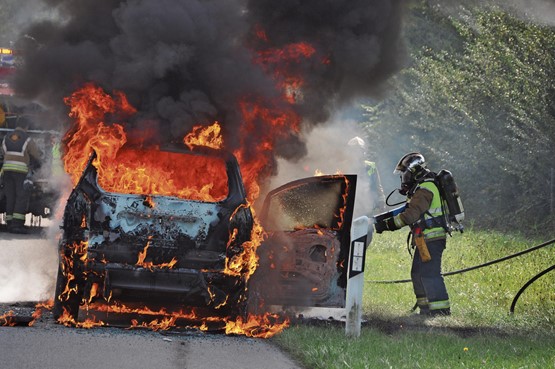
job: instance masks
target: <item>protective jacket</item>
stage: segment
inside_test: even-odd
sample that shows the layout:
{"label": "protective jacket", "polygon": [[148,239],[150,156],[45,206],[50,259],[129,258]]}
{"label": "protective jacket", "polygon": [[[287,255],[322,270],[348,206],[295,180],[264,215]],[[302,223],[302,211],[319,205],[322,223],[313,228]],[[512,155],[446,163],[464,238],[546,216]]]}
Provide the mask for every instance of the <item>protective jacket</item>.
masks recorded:
{"label": "protective jacket", "polygon": [[404,211],[393,217],[396,228],[401,228],[406,225],[422,228],[425,239],[429,241],[446,238],[446,231],[444,227],[444,216],[441,198],[439,190],[432,179],[428,179],[415,186],[413,190],[408,193],[407,198],[407,205]]}
{"label": "protective jacket", "polygon": [[37,160],[40,158],[40,153],[35,143],[24,129],[18,127],[4,138],[2,145],[3,157],[4,155],[2,171],[7,172],[9,171],[28,174],[31,157]]}

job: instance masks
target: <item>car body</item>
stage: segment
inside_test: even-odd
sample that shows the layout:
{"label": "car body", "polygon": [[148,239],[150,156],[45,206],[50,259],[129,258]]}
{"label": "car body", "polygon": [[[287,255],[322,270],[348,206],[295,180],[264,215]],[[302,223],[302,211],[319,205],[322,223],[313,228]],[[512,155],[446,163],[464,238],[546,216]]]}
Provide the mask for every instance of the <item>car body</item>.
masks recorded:
{"label": "car body", "polygon": [[[238,301],[245,289],[243,276],[226,274],[226,261],[242,252],[241,244],[250,238],[253,225],[252,213],[246,203],[246,194],[236,159],[230,154],[208,149],[203,152],[192,152],[185,149],[167,148],[161,152],[167,153],[169,160],[184,171],[190,158],[203,158],[221,163],[221,171],[227,184],[227,195],[216,202],[183,199],[175,196],[147,195],[109,192],[100,187],[97,168],[93,165],[96,154],[91,157],[78,184],[74,188],[66,204],[63,223],[63,235],[60,245],[61,262],[58,276],[54,314],[59,317],[64,309],[77,321],[79,305],[84,298],[125,301],[139,301],[152,305],[185,305],[230,312],[241,307],[228,304],[228,309],[220,308],[229,296]],[[205,175],[208,182],[212,176]]]}
{"label": "car body", "polygon": [[[238,163],[233,155],[219,150],[208,149],[195,151],[173,146],[159,150],[173,155],[171,161],[184,171],[193,157],[201,157],[222,161],[221,171],[225,173],[227,193],[216,201],[204,201],[157,194],[114,193],[103,188],[94,161],[98,158],[93,154],[68,200],[65,208],[60,245],[60,258],[54,312],[56,318],[66,315],[74,322],[78,321],[80,305],[94,301],[141,303],[155,308],[172,306],[203,309],[207,316],[244,316],[248,313],[258,313],[257,307],[265,303],[295,305],[344,306],[349,235],[357,176],[338,175],[306,178],[271,192],[267,198],[262,221],[270,230],[268,239],[259,247],[259,267],[251,278],[246,269],[237,273],[229,270],[229,261],[241,256],[251,238],[254,225],[253,214],[248,202]],[[272,255],[278,254],[282,261],[275,270],[270,267]],[[205,180],[212,180],[216,173],[212,171]],[[298,216],[292,221],[292,212]],[[289,247],[284,251],[285,242]]]}

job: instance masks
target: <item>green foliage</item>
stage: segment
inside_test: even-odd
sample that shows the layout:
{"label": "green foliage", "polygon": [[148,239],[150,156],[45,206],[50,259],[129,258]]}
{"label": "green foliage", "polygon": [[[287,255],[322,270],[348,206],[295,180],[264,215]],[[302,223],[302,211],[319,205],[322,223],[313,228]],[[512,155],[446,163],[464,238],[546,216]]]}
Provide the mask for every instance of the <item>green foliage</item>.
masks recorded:
{"label": "green foliage", "polygon": [[415,32],[410,32],[412,64],[391,81],[391,94],[382,102],[366,106],[369,120],[363,124],[367,130],[369,144],[382,155],[380,165],[387,174],[401,155],[412,150],[423,152],[433,169],[447,168],[453,172],[463,195],[467,216],[481,226],[527,231],[535,227],[555,228],[550,212],[551,194],[550,174],[553,166],[555,130],[555,30],[525,22],[499,10],[477,11],[472,18],[442,18],[437,15],[423,20],[420,8],[410,16],[420,20],[415,23],[433,22],[435,34],[447,34],[451,40],[456,35],[457,42],[450,42],[451,47],[443,47],[431,38],[412,40]]}

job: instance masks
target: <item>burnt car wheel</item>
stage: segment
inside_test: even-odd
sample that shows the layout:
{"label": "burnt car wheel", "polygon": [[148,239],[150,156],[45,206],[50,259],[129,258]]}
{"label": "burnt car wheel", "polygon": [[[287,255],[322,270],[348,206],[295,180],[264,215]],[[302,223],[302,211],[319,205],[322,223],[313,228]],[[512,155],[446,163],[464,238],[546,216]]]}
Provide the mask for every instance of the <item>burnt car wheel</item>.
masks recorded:
{"label": "burnt car wheel", "polygon": [[80,304],[83,296],[83,292],[85,283],[83,273],[83,255],[85,255],[85,250],[86,244],[79,242],[68,243],[63,241],[60,247],[60,258],[56,286],[53,310],[53,316],[59,322],[66,324],[76,324],[78,317]]}

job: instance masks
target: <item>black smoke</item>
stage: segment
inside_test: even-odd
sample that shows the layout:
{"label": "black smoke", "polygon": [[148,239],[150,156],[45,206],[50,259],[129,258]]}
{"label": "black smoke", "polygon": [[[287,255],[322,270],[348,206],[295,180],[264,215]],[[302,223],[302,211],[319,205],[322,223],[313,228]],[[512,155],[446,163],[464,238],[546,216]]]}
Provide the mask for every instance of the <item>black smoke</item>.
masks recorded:
{"label": "black smoke", "polygon": [[[18,73],[15,86],[18,93],[40,101],[55,110],[65,110],[63,99],[87,82],[94,82],[109,92],[119,90],[125,92],[139,113],[132,124],[138,127],[157,122],[159,138],[164,141],[182,137],[194,125],[221,121],[229,150],[240,144],[237,127],[243,122],[238,107],[239,98],[273,102],[279,93],[275,87],[273,66],[254,62],[258,52],[281,48],[293,43],[308,42],[317,50],[314,57],[285,65],[289,73],[302,75],[305,80],[301,99],[292,107],[303,117],[303,124],[318,124],[326,121],[332,110],[356,97],[378,94],[383,81],[399,68],[402,49],[399,39],[404,0],[167,0],[42,0],[48,7],[57,11],[58,17],[31,24],[18,42],[23,51],[25,63]],[[296,134],[291,134],[276,144],[276,155],[294,158],[304,153],[303,139]],[[252,140],[267,129],[264,122],[259,121]],[[262,29],[267,37],[263,40],[255,36]]]}

